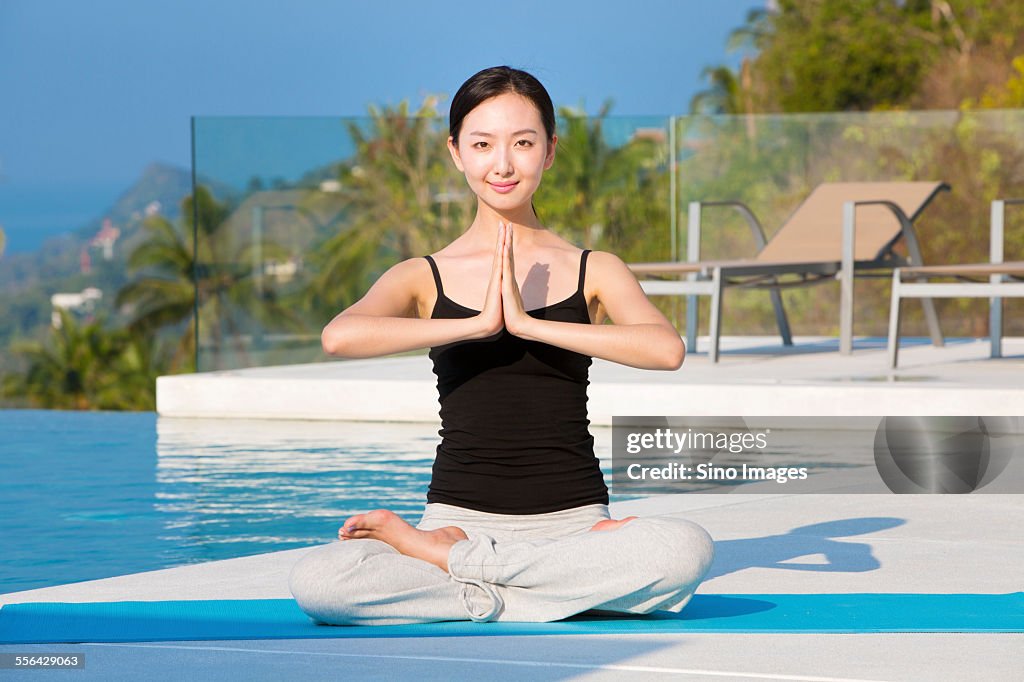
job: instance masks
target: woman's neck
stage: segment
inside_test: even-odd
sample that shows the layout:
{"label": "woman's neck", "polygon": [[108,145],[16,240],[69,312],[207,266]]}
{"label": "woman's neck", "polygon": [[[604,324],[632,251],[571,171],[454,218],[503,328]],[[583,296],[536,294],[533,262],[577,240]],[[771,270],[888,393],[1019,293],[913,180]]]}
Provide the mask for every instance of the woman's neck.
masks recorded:
{"label": "woman's neck", "polygon": [[536,232],[545,230],[529,204],[521,207],[514,211],[500,212],[482,202],[479,202],[476,217],[466,232],[475,232],[493,237],[496,233],[500,222],[511,223],[514,227],[516,237],[524,244],[532,241],[531,235]]}

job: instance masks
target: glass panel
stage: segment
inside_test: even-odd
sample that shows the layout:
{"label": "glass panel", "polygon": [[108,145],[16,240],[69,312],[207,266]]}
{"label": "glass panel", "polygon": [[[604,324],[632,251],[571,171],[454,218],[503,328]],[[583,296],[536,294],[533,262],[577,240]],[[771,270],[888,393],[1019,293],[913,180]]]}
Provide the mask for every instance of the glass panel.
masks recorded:
{"label": "glass panel", "polygon": [[[476,200],[453,165],[446,150],[447,126],[443,118],[409,118],[402,110],[387,110],[365,118],[247,118],[204,117],[193,120],[196,205],[197,367],[199,371],[321,361],[320,330],[336,313],[360,297],[380,274],[399,260],[431,253],[460,234],[472,219]],[[950,183],[952,192],[939,195],[915,223],[926,264],[988,260],[989,202],[996,197],[1024,197],[1024,110],[992,110],[731,116],[559,118],[559,153],[535,199],[541,221],[579,246],[613,251],[628,262],[685,259],[688,202],[732,199],[746,202],[770,237],[817,184],[829,181],[934,180]],[[839,284],[828,282],[818,287],[787,289],[783,296],[794,335],[837,335]],[[701,253],[704,259],[752,256],[758,250],[748,227],[737,213],[716,208],[705,214]],[[725,335],[776,334],[774,316],[765,291],[730,289],[725,296],[722,330]],[[877,336],[885,334],[889,301],[888,275],[856,282],[855,334]],[[946,336],[986,336],[988,309],[985,299],[944,299],[936,302]],[[1006,259],[1024,259],[1024,207],[1007,209]],[[1005,334],[1024,335],[1024,300],[1005,301]],[[920,305],[905,305],[904,335],[926,335]],[[661,296],[654,300],[683,328],[683,299]],[[706,308],[699,331],[706,333]]]}
{"label": "glass panel", "polygon": [[[687,206],[690,201],[739,200],[751,208],[769,238],[819,183],[834,181],[943,181],[951,186],[951,192],[939,194],[914,223],[925,264],[989,261],[989,216],[991,199],[1024,195],[1024,178],[1019,171],[1024,153],[1024,112],[1017,110],[980,111],[936,111],[689,117],[677,118],[678,202],[680,252],[685,255]],[[838,335],[839,287],[838,282],[783,291],[783,299],[794,335]],[[706,209],[702,220],[701,257],[707,259],[751,257],[758,251],[748,226],[738,213],[724,209]],[[767,292],[731,288],[724,296],[722,330],[723,335],[778,334]],[[855,335],[884,337],[887,328],[891,272],[878,278],[856,281]],[[945,299],[935,301],[944,335],[981,337],[987,335],[988,299]],[[1006,260],[1024,259],[1024,209],[1007,211]],[[912,302],[904,305],[903,335],[926,336],[922,307]],[[1006,300],[1006,335],[1024,334],[1022,300]],[[702,300],[700,333],[706,333],[707,299]]]}
{"label": "glass panel", "polygon": [[[321,361],[327,359],[320,347],[320,331],[333,316],[363,295],[375,279],[397,261],[434,252],[462,233],[473,219],[476,201],[446,151],[447,122],[439,118],[413,118],[382,113],[373,118],[196,118],[193,137],[196,200],[198,345],[198,371]],[[651,259],[669,242],[668,118],[611,119],[573,118],[559,120],[559,155],[535,200],[543,222],[582,247],[612,250],[631,260]]]}

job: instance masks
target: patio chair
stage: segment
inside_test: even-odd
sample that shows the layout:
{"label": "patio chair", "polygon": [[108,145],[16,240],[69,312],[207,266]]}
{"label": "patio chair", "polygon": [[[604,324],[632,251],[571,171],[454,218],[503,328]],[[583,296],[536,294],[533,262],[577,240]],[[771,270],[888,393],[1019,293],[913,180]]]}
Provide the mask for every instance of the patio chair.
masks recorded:
{"label": "patio chair", "polygon": [[[1003,262],[1005,206],[1009,204],[1024,204],[1024,198],[992,201],[990,224],[990,263],[982,263],[896,268],[893,273],[892,293],[887,351],[890,368],[896,369],[898,355],[900,316],[900,304],[903,298],[940,297],[954,298],[958,297],[981,298],[988,297],[990,301],[990,357],[997,358],[1002,356],[1002,297],[1024,297],[1024,261]],[[927,280],[938,277],[957,278],[957,282],[935,282]]]}
{"label": "patio chair", "polygon": [[[853,323],[853,276],[887,276],[894,267],[923,264],[913,224],[937,193],[950,187],[943,182],[902,182],[824,183],[818,185],[768,241],[758,220],[748,207],[739,201],[690,202],[686,262],[633,263],[628,266],[637,275],[687,275],[687,280],[641,279],[640,284],[648,295],[687,295],[687,342],[690,349],[696,349],[697,317],[697,296],[711,296],[709,359],[717,363],[719,355],[722,293],[726,286],[769,289],[783,345],[792,345],[791,333],[779,291],[784,288],[806,286],[839,279],[841,284],[840,309],[840,353],[852,353]],[[699,261],[703,208],[727,206],[736,210],[746,219],[760,252],[752,258],[736,260]],[[921,298],[934,344],[941,346],[943,342],[933,304],[929,298]],[[902,237],[910,257],[904,260],[892,249]]]}

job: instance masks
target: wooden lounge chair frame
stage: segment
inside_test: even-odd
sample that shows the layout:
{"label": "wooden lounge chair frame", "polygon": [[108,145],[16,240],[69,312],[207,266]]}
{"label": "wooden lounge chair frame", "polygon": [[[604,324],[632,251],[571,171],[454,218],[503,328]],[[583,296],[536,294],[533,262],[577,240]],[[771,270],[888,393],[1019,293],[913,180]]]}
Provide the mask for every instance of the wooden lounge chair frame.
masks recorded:
{"label": "wooden lounge chair frame", "polygon": [[[892,293],[887,350],[889,367],[895,369],[897,365],[899,340],[900,304],[903,298],[940,297],[990,298],[990,358],[1002,357],[1002,297],[1024,297],[1024,261],[1004,262],[1005,208],[1007,204],[1024,204],[1024,199],[1004,199],[992,201],[990,219],[990,263],[896,268],[893,273]],[[956,277],[960,282],[931,282],[926,280],[933,277]],[[988,277],[987,282],[975,278]]]}
{"label": "wooden lounge chair frame", "polygon": [[[687,275],[685,280],[640,279],[641,286],[648,295],[687,295],[686,337],[689,349],[696,349],[697,321],[697,296],[711,296],[709,331],[710,340],[709,359],[716,363],[719,357],[722,292],[727,287],[769,289],[782,344],[792,346],[792,337],[779,290],[840,280],[840,353],[852,354],[853,322],[853,276],[886,276],[896,267],[924,264],[913,224],[937,193],[950,188],[943,182],[880,182],[876,183],[823,183],[814,189],[769,241],[760,223],[748,206],[738,201],[690,202],[688,209],[687,262],[635,263],[628,265],[636,275]],[[759,252],[754,258],[723,261],[699,261],[703,210],[712,207],[727,207],[739,211],[750,228]],[[921,298],[933,343],[942,346],[943,340],[931,299]],[[901,238],[905,240],[909,258],[903,259],[892,250]],[[827,217],[809,215],[816,210],[826,211]]]}

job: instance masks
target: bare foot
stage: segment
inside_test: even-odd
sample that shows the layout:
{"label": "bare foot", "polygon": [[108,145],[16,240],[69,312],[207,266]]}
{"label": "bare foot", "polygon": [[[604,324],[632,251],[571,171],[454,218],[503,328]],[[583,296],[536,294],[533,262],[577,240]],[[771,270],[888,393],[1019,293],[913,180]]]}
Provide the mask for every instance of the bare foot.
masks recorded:
{"label": "bare foot", "polygon": [[354,516],[346,520],[338,535],[340,540],[359,539],[375,539],[385,542],[403,554],[426,561],[448,572],[447,558],[450,549],[457,541],[468,539],[467,535],[457,526],[449,526],[430,531],[422,531],[415,528],[389,510],[376,510],[367,513]]}
{"label": "bare foot", "polygon": [[589,530],[594,531],[601,531],[612,530],[621,526],[638,517],[634,516],[630,516],[620,520],[612,519],[606,519],[598,522]]}

